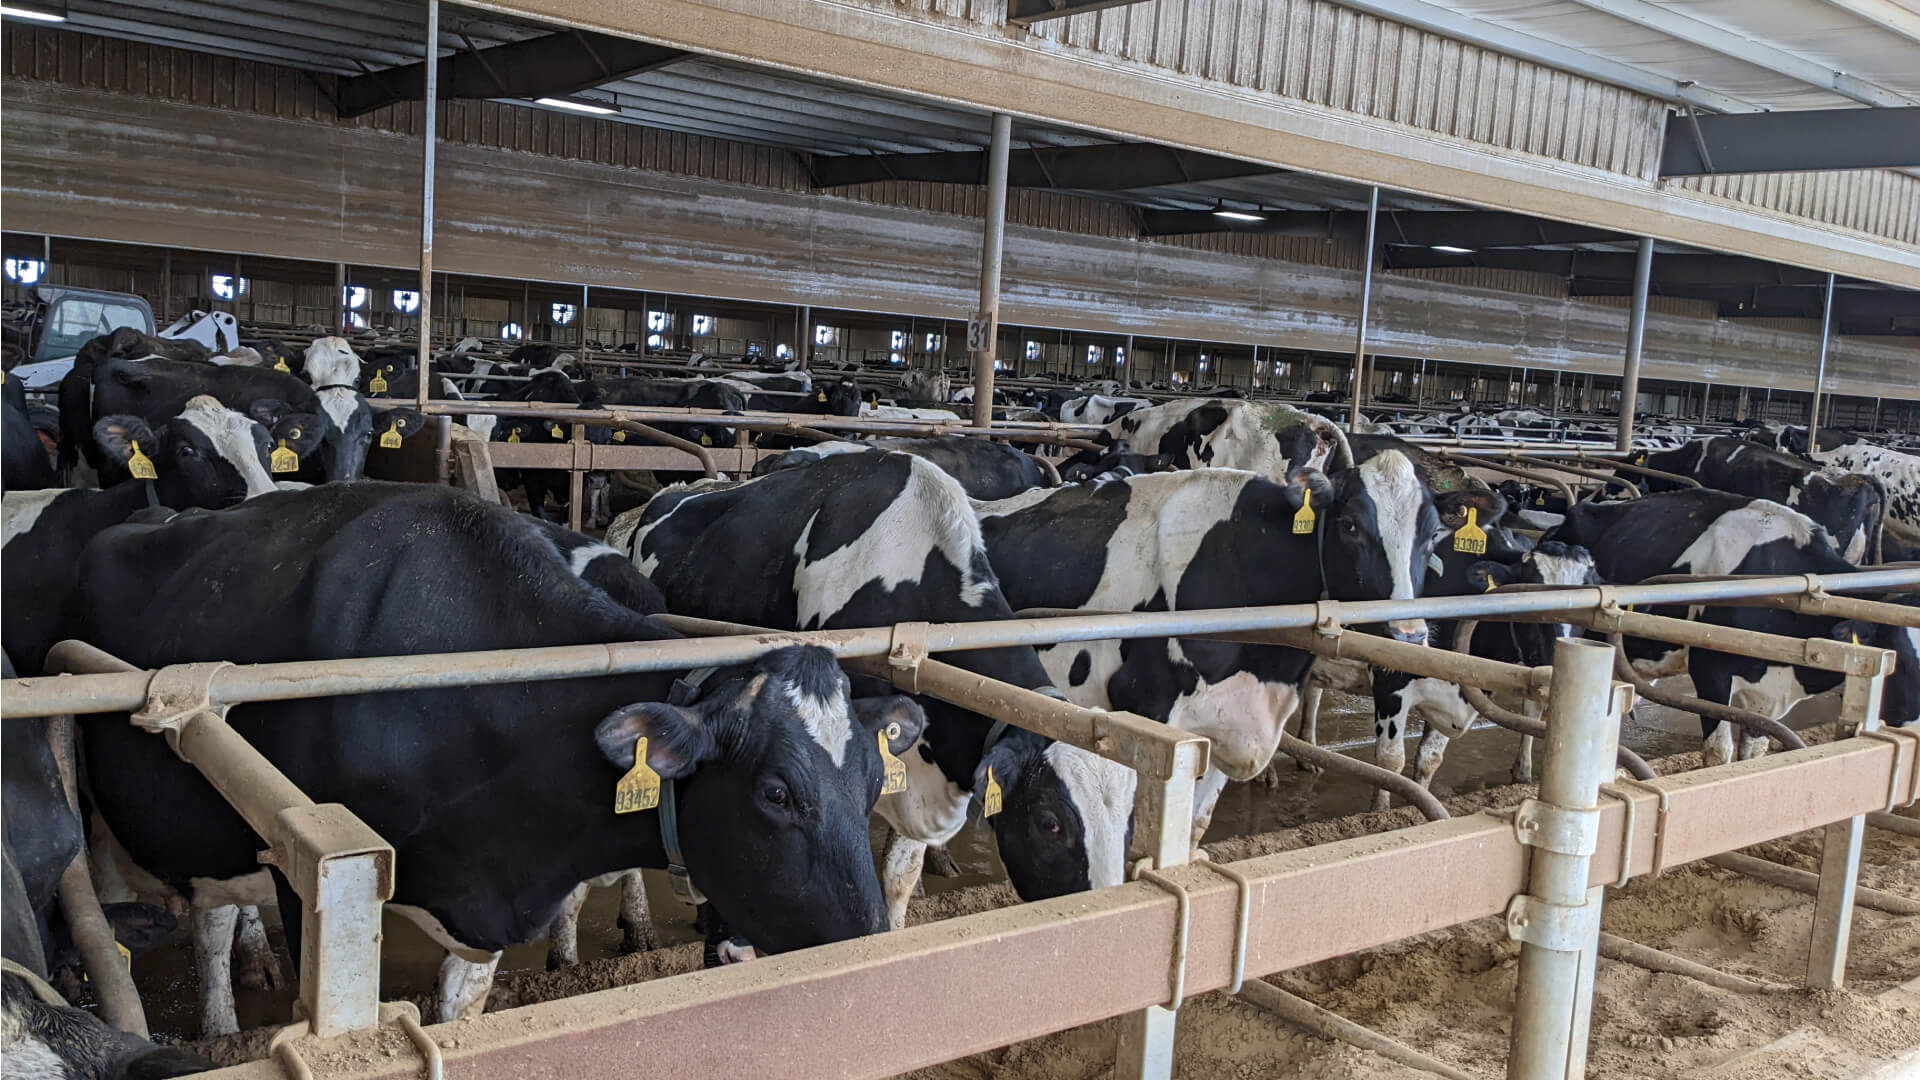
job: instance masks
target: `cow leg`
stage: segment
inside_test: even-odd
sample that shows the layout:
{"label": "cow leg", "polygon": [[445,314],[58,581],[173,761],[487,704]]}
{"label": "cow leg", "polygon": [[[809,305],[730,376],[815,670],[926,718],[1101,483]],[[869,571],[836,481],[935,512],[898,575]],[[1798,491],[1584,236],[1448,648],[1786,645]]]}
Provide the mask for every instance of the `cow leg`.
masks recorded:
{"label": "cow leg", "polygon": [[945,846],[929,846],[924,863],[924,872],[948,878],[958,877],[962,873],[956,861]]}
{"label": "cow leg", "polygon": [[[1534,779],[1533,772],[1533,758],[1535,739],[1532,735],[1521,735],[1517,756],[1512,766],[1511,777],[1515,783],[1532,783]],[[1523,712],[1527,717],[1537,719],[1541,713],[1540,705],[1536,701],[1528,700],[1523,704]]]}
{"label": "cow leg", "polygon": [[619,874],[619,882],[622,892],[622,902],[617,922],[623,933],[621,951],[628,954],[653,950],[659,946],[652,926],[650,909],[641,870],[633,869]]}
{"label": "cow leg", "polygon": [[[1317,746],[1317,719],[1325,688],[1313,684],[1310,679],[1302,693],[1300,708],[1301,718],[1299,736],[1304,741]],[[1321,770],[1296,757],[1295,762],[1297,769],[1317,773]]]}
{"label": "cow leg", "polygon": [[202,1004],[202,1037],[233,1034],[239,1030],[231,976],[232,949],[240,910],[236,905],[223,904],[193,910],[193,933],[196,965]]}
{"label": "cow leg", "polygon": [[905,929],[908,904],[921,876],[927,844],[910,838],[894,830],[884,858],[883,887],[886,899],[890,929],[896,930]]}
{"label": "cow leg", "polygon": [[1709,728],[1703,743],[1703,766],[1712,767],[1729,763],[1735,756],[1735,745],[1734,724],[1724,721],[1716,723],[1703,720],[1703,727]]}
{"label": "cow leg", "polygon": [[[1448,734],[1429,721],[1417,746],[1415,761],[1415,779],[1423,789],[1430,789],[1433,780],[1444,759],[1444,754],[1451,740]],[[1376,794],[1376,802],[1388,793],[1379,790]]]}
{"label": "cow leg", "polygon": [[589,882],[580,882],[563,900],[549,929],[549,951],[546,967],[550,971],[578,964],[578,927],[580,914],[589,890]]}
{"label": "cow leg", "polygon": [[[1403,711],[1398,716],[1376,719],[1376,740],[1375,765],[1397,774],[1403,772],[1406,764],[1404,734],[1400,724],[1407,713]],[[1373,811],[1383,811],[1390,808],[1390,794],[1384,789],[1375,789],[1372,805]],[[1444,750],[1446,736],[1442,736],[1438,750]],[[1428,740],[1423,737],[1421,746],[1424,752]],[[1428,724],[1428,734],[1434,734],[1433,727]]]}
{"label": "cow leg", "polygon": [[442,964],[439,979],[439,1023],[478,1017],[483,1011],[501,955],[496,951],[486,963],[473,963],[449,952]]}
{"label": "cow leg", "polygon": [[279,987],[282,983],[280,966],[268,936],[258,906],[246,905],[238,908],[238,921],[236,937],[235,980],[239,985],[251,990],[271,990]]}
{"label": "cow leg", "polygon": [[1197,851],[1206,832],[1221,795],[1229,778],[1218,769],[1211,768],[1195,782],[1194,803],[1194,814],[1191,838],[1192,848]]}

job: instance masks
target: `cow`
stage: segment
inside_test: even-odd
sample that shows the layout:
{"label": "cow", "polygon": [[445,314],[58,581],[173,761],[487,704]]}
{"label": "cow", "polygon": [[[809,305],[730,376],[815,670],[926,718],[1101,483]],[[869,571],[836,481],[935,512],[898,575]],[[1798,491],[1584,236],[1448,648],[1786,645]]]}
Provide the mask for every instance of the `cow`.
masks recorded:
{"label": "cow", "polygon": [[[496,480],[502,491],[521,486],[528,500],[528,513],[544,518],[549,494],[561,513],[571,500],[568,473],[554,469],[501,468],[496,470]],[[552,405],[559,408],[575,408],[581,405],[580,387],[560,371],[549,369],[537,373],[498,400]],[[491,441],[511,443],[556,444],[567,442],[571,436],[568,427],[558,420],[519,416],[510,413],[497,416],[490,434]]]}
{"label": "cow", "polygon": [[932,461],[959,482],[970,498],[981,500],[1003,499],[1032,488],[1052,486],[1039,461],[1012,446],[985,439],[965,436],[945,436],[924,439],[888,438],[864,442],[831,442],[809,445],[757,463],[753,476],[809,464],[831,455],[879,450],[903,452]]}
{"label": "cow", "polygon": [[[1792,454],[1756,445],[1748,440],[1722,436],[1692,442],[1680,448],[1648,456],[1645,463],[1649,468],[1693,477],[1706,487],[1768,500],[1796,508],[1829,531],[1847,561],[1858,565],[1870,557],[1885,510],[1884,490],[1875,477],[1833,469],[1825,471]],[[1654,476],[1647,481],[1648,490],[1675,490],[1684,485]]]}
{"label": "cow", "polygon": [[1390,434],[1352,434],[1347,437],[1354,461],[1361,462],[1381,453],[1393,452],[1405,457],[1414,465],[1422,483],[1432,495],[1442,522],[1452,529],[1467,524],[1467,510],[1474,510],[1476,527],[1486,528],[1501,524],[1509,509],[1507,502],[1495,489],[1457,464]]}
{"label": "cow", "polygon": [[[685,679],[669,701],[670,675],[651,673],[342,696],[233,706],[227,722],[314,801],[342,803],[396,847],[394,907],[456,953],[442,968],[440,1018],[477,1014],[501,949],[541,936],[576,883],[611,871],[680,863],[716,910],[766,952],[788,951],[885,929],[887,919],[868,845],[867,822],[884,775],[877,739],[897,754],[914,744],[925,717],[903,696],[859,700],[828,651],[795,646]],[[660,610],[659,593],[610,549],[449,488],[370,482],[274,494],[222,513],[186,513],[165,524],[130,524],[103,533],[82,554],[80,627],[87,640],[143,668],[212,658],[247,663],[662,640],[672,636],[634,606]],[[257,871],[258,838],[207,782],[158,740],[121,720],[83,723],[85,758],[98,811],[138,865],[185,892]],[[663,816],[648,807],[616,815],[615,784],[636,770],[637,749],[678,809],[677,836],[663,835]],[[300,956],[298,920],[288,920],[289,952]],[[282,911],[298,910],[284,881],[277,882]]]}
{"label": "cow", "polygon": [[[592,382],[590,391],[581,397],[587,407],[645,406],[702,409],[730,413],[745,412],[748,406],[747,392],[739,385],[723,379],[635,378]],[[662,430],[705,446],[732,446],[737,433],[731,425],[713,422],[675,423],[655,425]]]}
{"label": "cow", "polygon": [[[1705,489],[1692,489],[1609,503],[1582,502],[1572,507],[1564,524],[1547,537],[1589,550],[1601,581],[1626,585],[1664,574],[1728,575],[1741,574],[1790,575],[1840,573],[1852,570],[1824,528],[1793,509],[1771,501]],[[1896,651],[1896,670],[1887,680],[1881,718],[1891,726],[1902,726],[1920,716],[1920,671],[1915,631],[1775,609],[1706,607],[1697,621],[1797,638],[1838,638]],[[1831,689],[1843,680],[1840,674],[1695,648],[1684,658],[1700,698],[1780,719],[1802,698]],[[1680,649],[1627,639],[1630,657],[1656,675],[1679,673]],[[1704,758],[1708,765],[1724,764],[1735,757],[1733,725],[1703,718]],[[1765,752],[1765,735],[1746,735],[1738,750],[1743,760]]]}
{"label": "cow", "polygon": [[[1444,532],[1431,499],[1407,457],[1388,452],[1329,476],[1311,468],[1296,469],[1284,484],[1242,470],[1208,469],[1149,475],[1037,491],[977,507],[989,557],[1008,599],[1017,608],[1155,611],[1308,603],[1319,600],[1413,599],[1419,595],[1429,557]],[[1078,705],[1135,712],[1210,738],[1212,767],[1197,791],[1193,840],[1197,844],[1227,779],[1249,780],[1266,770],[1313,662],[1312,654],[1291,648],[1194,639],[1149,639],[1060,644],[1038,650],[1049,675]],[[1428,628],[1418,619],[1389,622],[1387,630],[1397,640],[1425,642]],[[1124,797],[1108,804],[1131,806],[1130,776]]]}
{"label": "cow", "polygon": [[91,426],[97,415],[93,407],[95,371],[109,361],[122,358],[136,360],[154,357],[191,362],[207,362],[212,351],[197,341],[160,338],[131,327],[124,327],[90,339],[78,350],[72,367],[59,383],[60,448],[58,466],[65,473],[84,459],[97,469],[92,442]]}
{"label": "cow", "polygon": [[360,477],[375,436],[373,411],[360,391],[361,361],[344,337],[326,336],[315,339],[306,349],[303,371],[329,421],[326,439],[323,443],[324,467],[321,474],[329,481],[348,482]]}
{"label": "cow", "polygon": [[[1886,497],[1886,518],[1909,528],[1920,528],[1920,456],[1861,442],[1846,442],[1832,447],[1813,450],[1807,456],[1834,472],[1864,474],[1874,478],[1883,487]],[[1822,429],[1819,435],[1824,446],[1829,431]]]}
{"label": "cow", "polygon": [[1151,408],[1153,403],[1150,399],[1092,394],[1070,399],[1060,407],[1059,418],[1062,422],[1092,424],[1104,426],[1118,418],[1139,409]]}
{"label": "cow", "polygon": [[[704,481],[665,489],[641,509],[621,515],[608,530],[607,543],[630,556],[678,613],[792,630],[1005,619],[1013,614],[994,575],[971,504],[958,482],[930,462],[908,454],[877,452],[831,455],[805,468],[782,470],[743,482]],[[1024,899],[1037,899],[1121,882],[1120,857],[1108,838],[1073,829],[1035,831],[1038,808],[1097,798],[1109,769],[1055,769],[1066,748],[1019,727],[997,728],[979,715],[938,701],[926,701],[929,723],[918,752],[907,756],[907,790],[881,799],[877,809],[898,834],[886,857],[885,885],[891,925],[900,926],[928,845],[946,845],[965,823],[970,802],[982,797],[990,780],[1003,788],[1005,811],[990,818],[1010,881]],[[1039,690],[1050,688],[1047,672],[1030,648],[964,650],[942,660],[1012,685]]]}
{"label": "cow", "polygon": [[[258,422],[226,408],[210,397],[197,397],[155,433],[138,416],[106,416],[95,425],[105,463],[122,473],[137,451],[152,468],[156,477],[101,490],[51,489],[7,494],[4,499],[4,536],[0,540],[0,606],[5,608],[4,649],[27,674],[40,674],[47,651],[65,635],[65,618],[76,581],[79,552],[94,535],[150,507],[219,509],[277,490],[270,473],[269,434]],[[287,419],[283,431],[301,431],[300,446],[310,448],[320,427],[316,417]]]}
{"label": "cow", "polygon": [[32,420],[27,403],[24,384],[10,375],[0,375],[0,407],[4,408],[0,421],[0,491],[25,491],[57,487],[59,481],[52,462]]}
{"label": "cow", "polygon": [[1222,468],[1250,470],[1283,484],[1293,469],[1305,466],[1330,471],[1341,468],[1351,460],[1345,433],[1323,418],[1283,404],[1258,404],[1235,400],[1188,399],[1136,410],[1119,417],[1093,437],[1101,449],[1084,451],[1061,465],[1063,471],[1104,457],[1107,452],[1123,442],[1139,453],[1160,458],[1166,467],[1187,469]]}

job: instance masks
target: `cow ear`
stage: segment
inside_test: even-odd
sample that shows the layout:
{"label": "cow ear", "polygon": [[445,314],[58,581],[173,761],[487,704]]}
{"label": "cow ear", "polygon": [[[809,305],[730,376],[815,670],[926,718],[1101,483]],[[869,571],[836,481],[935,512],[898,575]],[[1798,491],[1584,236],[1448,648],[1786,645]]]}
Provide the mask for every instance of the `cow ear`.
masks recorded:
{"label": "cow ear", "polygon": [[[972,804],[981,810],[983,817],[991,810],[996,813],[1003,809],[1026,772],[1040,760],[1043,739],[1025,732],[1010,729],[983,757],[973,776],[972,789]],[[999,805],[990,805],[989,783],[996,789],[992,797]]]}
{"label": "cow ear", "polygon": [[1296,510],[1306,503],[1307,492],[1311,493],[1312,504],[1317,509],[1329,507],[1332,503],[1334,496],[1332,484],[1325,474],[1317,468],[1301,467],[1290,472],[1285,486],[1289,503]]}
{"label": "cow ear", "polygon": [[1517,576],[1517,567],[1489,560],[1476,561],[1469,569],[1467,577],[1469,587],[1475,592],[1486,592],[1514,582]]}
{"label": "cow ear", "polygon": [[146,368],[143,363],[137,361],[115,365],[112,370],[111,377],[116,384],[127,388],[144,390],[151,377],[151,369]]}
{"label": "cow ear", "polygon": [[714,740],[697,710],[663,703],[643,703],[625,707],[604,718],[596,727],[595,740],[602,754],[619,769],[628,770],[634,766],[636,744],[641,737],[647,738],[647,764],[664,779],[679,779],[690,775],[701,761],[712,757],[717,749]]}
{"label": "cow ear", "polygon": [[271,430],[288,414],[288,405],[284,400],[277,398],[260,398],[250,403],[246,413],[253,419]]}
{"label": "cow ear", "polygon": [[1834,640],[1877,647],[1878,628],[1873,624],[1860,620],[1841,620],[1832,629],[1829,634]]}
{"label": "cow ear", "polygon": [[291,413],[284,416],[269,429],[276,446],[283,439],[290,450],[304,457],[320,445],[326,426],[319,415],[310,413]]}
{"label": "cow ear", "polygon": [[147,424],[137,416],[121,414],[104,417],[94,425],[95,440],[107,458],[118,466],[125,467],[131,458],[135,443],[139,444],[140,452],[152,460],[159,454],[158,441]]}
{"label": "cow ear", "polygon": [[905,695],[889,695],[877,698],[857,698],[853,700],[854,715],[870,735],[882,732],[887,733],[889,752],[896,756],[902,754],[918,740],[927,722],[925,713],[917,703]]}
{"label": "cow ear", "polygon": [[412,437],[425,427],[426,419],[417,409],[402,408],[395,408],[377,413],[373,416],[373,428],[376,434],[383,434],[397,426],[399,433],[403,439]]}

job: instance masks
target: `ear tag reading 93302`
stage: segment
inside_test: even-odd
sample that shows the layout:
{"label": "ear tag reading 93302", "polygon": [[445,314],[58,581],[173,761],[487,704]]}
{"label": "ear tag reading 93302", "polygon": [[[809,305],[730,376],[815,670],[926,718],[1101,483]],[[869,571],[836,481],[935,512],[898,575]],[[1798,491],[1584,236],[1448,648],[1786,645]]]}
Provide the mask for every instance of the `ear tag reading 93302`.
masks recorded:
{"label": "ear tag reading 93302", "polygon": [[1456,552],[1472,554],[1485,554],[1487,547],[1487,538],[1485,532],[1477,526],[1477,508],[1469,507],[1466,511],[1466,522],[1455,531],[1453,547]]}
{"label": "ear tag reading 93302", "polygon": [[662,786],[661,776],[648,764],[646,753],[648,738],[643,735],[636,740],[634,765],[616,784],[614,812],[618,815],[653,809],[659,805]]}
{"label": "ear tag reading 93302", "polygon": [[1292,533],[1296,535],[1305,535],[1313,532],[1316,524],[1317,516],[1311,505],[1311,488],[1302,488],[1303,505],[1293,516]]}

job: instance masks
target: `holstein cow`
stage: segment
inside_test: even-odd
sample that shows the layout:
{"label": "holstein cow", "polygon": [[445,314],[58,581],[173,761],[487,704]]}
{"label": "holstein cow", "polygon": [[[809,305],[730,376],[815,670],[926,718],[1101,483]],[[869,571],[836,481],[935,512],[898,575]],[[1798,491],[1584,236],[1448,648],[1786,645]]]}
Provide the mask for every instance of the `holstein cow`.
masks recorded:
{"label": "holstein cow", "polygon": [[1103,449],[1086,451],[1062,464],[1062,472],[1080,463],[1102,459],[1109,450],[1124,443],[1140,454],[1158,457],[1168,468],[1223,468],[1249,470],[1283,484],[1293,468],[1308,467],[1332,471],[1350,462],[1345,433],[1328,420],[1283,404],[1259,404],[1236,400],[1191,399],[1135,410],[1115,420],[1093,438]]}
{"label": "holstein cow", "polygon": [[[1418,597],[1434,543],[1444,534],[1431,499],[1406,457],[1386,452],[1329,477],[1313,469],[1296,469],[1284,486],[1241,470],[1214,469],[1150,475],[1037,491],[977,507],[990,558],[1008,599],[1016,606],[1118,611],[1156,611]],[[1050,677],[1080,705],[1137,712],[1212,739],[1212,768],[1196,794],[1195,843],[1199,841],[1226,780],[1255,778],[1268,766],[1314,659],[1311,653],[1288,648],[1194,639],[1148,639],[1063,644],[1039,650]],[[1132,802],[1132,775],[1124,774],[1125,790],[1111,793],[1099,831],[1119,842],[1119,826]],[[1427,629],[1420,620],[1398,620],[1387,628],[1396,639],[1425,642]],[[1067,757],[1091,757],[1062,746]]]}
{"label": "holstein cow", "polygon": [[1105,425],[1120,417],[1139,409],[1145,409],[1153,406],[1153,401],[1143,398],[1110,396],[1099,394],[1091,394],[1069,400],[1060,407],[1059,418],[1062,422]]}
{"label": "holstein cow", "polygon": [[[179,415],[153,431],[136,416],[109,416],[96,423],[96,437],[107,465],[124,473],[136,450],[157,475],[103,490],[51,489],[6,494],[4,501],[4,534],[0,541],[0,594],[4,594],[4,649],[27,675],[41,673],[46,652],[67,634],[64,620],[75,585],[80,551],[98,533],[150,507],[219,509],[277,490],[269,472],[269,434],[261,425],[207,397],[196,397]],[[308,416],[304,438],[312,441],[320,425]]]}
{"label": "holstein cow", "polygon": [[185,361],[207,361],[211,354],[207,347],[196,341],[159,338],[130,327],[124,327],[88,340],[77,352],[72,369],[61,380],[58,396],[61,426],[59,468],[64,471],[78,463],[82,455],[97,468],[92,441],[91,424],[100,414],[94,407],[94,383],[96,370],[110,360],[123,358],[137,360],[155,357]]}
{"label": "holstein cow", "polygon": [[0,388],[4,416],[0,421],[0,491],[25,491],[56,487],[59,482],[46,448],[35,427],[28,409],[24,385],[18,378],[0,374],[5,383]]}
{"label": "holstein cow", "polygon": [[[1645,463],[1650,468],[1691,476],[1706,487],[1790,505],[1828,530],[1848,562],[1859,564],[1872,557],[1886,508],[1883,486],[1875,477],[1834,469],[1824,470],[1795,455],[1753,444],[1750,440],[1723,436],[1696,441],[1678,449],[1648,456]],[[1684,485],[1649,477],[1648,490],[1677,490]]]}
{"label": "holstein cow", "polygon": [[[907,698],[852,699],[848,681],[827,651],[792,647],[712,672],[668,703],[671,674],[644,674],[369,694],[234,706],[228,722],[316,802],[342,802],[397,849],[394,907],[458,954],[442,967],[439,1014],[446,1019],[479,1012],[500,950],[541,936],[576,883],[610,871],[681,863],[719,913],[766,951],[787,951],[885,929],[886,913],[868,848],[867,821],[884,775],[876,734],[904,752],[924,721]],[[504,508],[443,487],[372,482],[276,494],[221,513],[186,513],[163,525],[126,525],[103,534],[83,554],[81,630],[86,639],[143,668],[213,658],[245,663],[657,640],[673,636],[633,608],[634,597],[659,597],[623,557]],[[112,720],[81,725],[96,806],[137,864],[179,889],[197,891],[256,872],[260,841],[206,781],[152,736]],[[676,831],[641,797],[616,812],[616,784],[636,770],[636,748],[678,810]],[[300,955],[298,919],[287,920],[290,953]],[[283,912],[299,909],[284,882],[276,882]]]}
{"label": "holstein cow", "polygon": [[755,466],[753,475],[808,465],[831,455],[872,451],[897,451],[929,460],[958,481],[971,499],[989,500],[1005,498],[1033,488],[1050,486],[1050,481],[1038,460],[1014,447],[986,439],[964,436],[948,436],[922,439],[886,438],[865,442],[833,442],[812,444],[762,461]]}
{"label": "holstein cow", "polygon": [[[783,470],[744,482],[704,482],[663,490],[644,509],[618,517],[606,535],[610,544],[631,556],[679,613],[786,629],[864,627],[916,621],[959,622],[1010,618],[970,504],[958,482],[926,460],[899,452],[831,455],[807,467]],[[907,789],[882,798],[877,809],[899,835],[886,863],[886,895],[893,925],[900,926],[928,845],[946,845],[965,823],[969,804],[991,781],[1003,789],[1005,811],[991,818],[1010,880],[1023,898],[1037,899],[1121,882],[1123,837],[1071,828],[1042,829],[1038,807],[1104,805],[1111,792],[1110,769],[1085,767],[1047,739],[1013,726],[1000,731],[979,715],[932,700],[925,702],[930,720],[918,753],[906,755]],[[1031,648],[966,650],[941,657],[949,663],[1022,688],[1047,689],[1049,678]]]}
{"label": "holstein cow", "polygon": [[[1908,528],[1920,528],[1920,456],[1861,442],[1848,442],[1830,449],[1815,449],[1808,455],[1815,461],[1836,471],[1869,475],[1884,487],[1887,502],[1886,516]],[[1827,433],[1823,428],[1821,433],[1823,445]]]}
{"label": "holstein cow", "polygon": [[[1823,528],[1793,509],[1771,501],[1704,489],[1693,489],[1610,503],[1582,502],[1571,508],[1565,523],[1549,537],[1590,550],[1601,580],[1626,585],[1671,573],[1795,575],[1852,571]],[[1833,638],[1891,649],[1899,655],[1894,674],[1887,679],[1881,719],[1891,726],[1905,725],[1920,715],[1920,667],[1914,631],[1774,609],[1743,607],[1706,607],[1697,621],[1799,638]],[[1839,686],[1841,674],[1694,648],[1684,660],[1700,697],[1779,719],[1802,698]],[[1677,674],[1680,649],[1628,639],[1629,655],[1658,674]],[[1706,764],[1722,764],[1735,758],[1733,725],[1702,720]],[[1749,759],[1765,751],[1766,736],[1748,736],[1743,737],[1738,756]],[[1653,609],[1657,613],[1684,615],[1684,610]]]}

